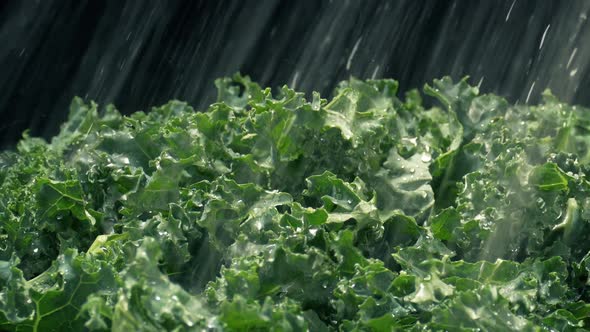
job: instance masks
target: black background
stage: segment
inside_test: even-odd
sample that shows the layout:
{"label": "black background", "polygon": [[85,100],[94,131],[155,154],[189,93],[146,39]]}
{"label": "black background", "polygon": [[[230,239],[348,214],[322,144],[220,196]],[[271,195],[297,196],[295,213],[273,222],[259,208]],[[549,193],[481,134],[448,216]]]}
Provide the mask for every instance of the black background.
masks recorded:
{"label": "black background", "polygon": [[308,93],[315,90],[328,97],[337,82],[352,75],[360,78],[389,77],[399,80],[401,91],[416,87],[444,75],[460,78],[470,74],[470,83],[481,84],[481,91],[498,93],[513,102],[537,102],[543,89],[549,87],[564,101],[590,106],[589,79],[590,35],[586,17],[590,1],[472,1],[411,0],[389,1],[146,1],[12,1],[0,2],[0,147],[12,147],[25,129],[30,128],[33,135],[51,137],[65,119],[70,99],[76,95],[95,100],[100,104],[113,103],[124,113],[148,109],[174,98],[185,100],[201,111],[215,99],[214,79],[240,71],[264,86],[275,87],[288,84]]}

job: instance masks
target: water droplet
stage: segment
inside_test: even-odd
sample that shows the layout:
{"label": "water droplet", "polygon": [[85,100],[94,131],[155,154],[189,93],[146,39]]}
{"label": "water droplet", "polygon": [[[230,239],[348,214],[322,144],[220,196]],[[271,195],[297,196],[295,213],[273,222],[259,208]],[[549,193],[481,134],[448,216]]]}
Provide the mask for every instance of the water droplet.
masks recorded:
{"label": "water droplet", "polygon": [[411,172],[409,173],[413,173],[411,174],[415,173],[415,169],[413,168],[412,167],[409,171]]}
{"label": "water droplet", "polygon": [[430,154],[428,154],[424,153],[421,158],[421,161],[427,163],[431,161],[431,157]]}
{"label": "water droplet", "polygon": [[160,301],[162,299],[160,297],[156,295],[155,298],[156,301]]}
{"label": "water droplet", "polygon": [[38,248],[34,248],[33,250],[33,254],[34,252],[35,254],[38,253],[39,249]]}

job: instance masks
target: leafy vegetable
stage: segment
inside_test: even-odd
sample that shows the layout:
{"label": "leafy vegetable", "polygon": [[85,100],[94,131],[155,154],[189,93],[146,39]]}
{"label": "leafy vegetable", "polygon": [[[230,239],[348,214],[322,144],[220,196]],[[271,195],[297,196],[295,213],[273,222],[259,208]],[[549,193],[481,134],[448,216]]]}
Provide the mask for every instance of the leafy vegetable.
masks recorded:
{"label": "leafy vegetable", "polygon": [[72,102],[69,120],[51,143],[25,135],[14,151],[0,153],[0,329],[10,331],[143,331],[258,330],[281,331],[584,331],[590,329],[590,240],[590,110],[561,103],[548,92],[539,106],[512,105],[496,95],[482,95],[465,81],[437,80],[423,89],[436,106],[426,108],[417,90],[398,100],[395,80],[342,81],[330,102],[314,93],[310,99],[286,87],[274,93],[239,75],[218,80],[219,100],[201,113],[176,100],[147,112],[123,116],[112,106],[101,109],[76,97]]}

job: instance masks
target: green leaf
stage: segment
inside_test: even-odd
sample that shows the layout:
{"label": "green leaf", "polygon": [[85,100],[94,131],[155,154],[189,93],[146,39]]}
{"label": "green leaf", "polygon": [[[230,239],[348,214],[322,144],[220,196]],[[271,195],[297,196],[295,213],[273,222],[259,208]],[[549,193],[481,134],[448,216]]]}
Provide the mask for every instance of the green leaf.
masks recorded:
{"label": "green leaf", "polygon": [[31,301],[28,287],[21,270],[17,267],[19,260],[14,254],[10,261],[0,261],[0,285],[2,290],[0,293],[1,302],[0,300],[0,326],[11,324],[17,324],[31,319],[35,313],[35,308]]}
{"label": "green leaf", "polygon": [[428,169],[428,163],[424,162],[419,154],[415,154],[408,159],[402,157],[392,148],[382,168],[372,177],[369,183],[375,190],[377,197],[377,206],[380,210],[381,214],[385,219],[394,214],[396,210],[401,210],[408,216],[424,218],[429,214],[434,202],[434,195],[430,183],[432,179]]}
{"label": "green leaf", "polygon": [[536,186],[541,190],[546,191],[562,191],[568,190],[568,180],[564,173],[558,168],[556,164],[552,163],[547,163],[543,165],[535,168],[534,168],[529,177],[529,181]]}
{"label": "green leaf", "polygon": [[435,309],[432,314],[432,322],[426,326],[432,329],[441,329],[463,331],[476,330],[529,331],[535,331],[534,325],[529,321],[523,317],[514,314],[510,309],[506,300],[501,297],[493,287],[487,287],[477,291],[470,291],[461,293],[446,305]]}
{"label": "green leaf", "polygon": [[157,265],[162,253],[156,241],[151,238],[145,238],[142,244],[136,251],[133,263],[124,272],[124,286],[118,297],[112,319],[113,331],[120,331],[135,330],[152,331],[197,328],[203,328],[212,317],[202,300],[190,294],[169,280],[167,276],[161,273]]}
{"label": "green leaf", "polygon": [[449,208],[442,211],[430,221],[431,227],[432,232],[435,238],[442,240],[449,240],[452,238],[454,230],[461,225],[460,215],[454,208]]}

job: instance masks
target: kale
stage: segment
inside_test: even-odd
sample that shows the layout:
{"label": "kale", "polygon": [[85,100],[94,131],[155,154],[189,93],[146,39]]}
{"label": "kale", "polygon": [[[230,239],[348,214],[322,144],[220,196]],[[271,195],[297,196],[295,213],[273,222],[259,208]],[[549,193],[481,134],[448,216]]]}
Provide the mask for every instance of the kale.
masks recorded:
{"label": "kale", "polygon": [[342,81],[330,102],[315,93],[310,98],[287,87],[274,92],[240,75],[217,80],[218,100],[203,112],[196,112],[185,102],[173,101],[149,111],[123,116],[111,104],[100,110],[97,104],[76,98],[71,103],[69,119],[50,143],[26,134],[13,151],[0,152],[0,329],[8,331],[262,331],[585,331],[590,324],[590,166],[590,109],[561,103],[547,91],[540,106],[514,105],[493,94],[481,94],[464,79],[456,83],[447,77],[423,88],[433,107],[426,107],[416,89],[399,98],[394,80]]}

